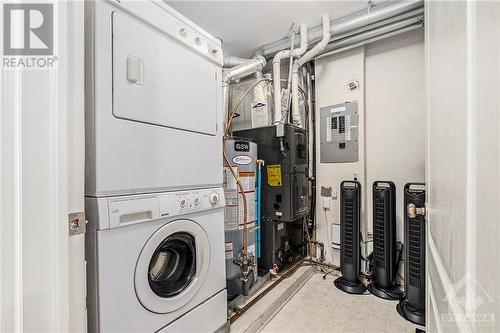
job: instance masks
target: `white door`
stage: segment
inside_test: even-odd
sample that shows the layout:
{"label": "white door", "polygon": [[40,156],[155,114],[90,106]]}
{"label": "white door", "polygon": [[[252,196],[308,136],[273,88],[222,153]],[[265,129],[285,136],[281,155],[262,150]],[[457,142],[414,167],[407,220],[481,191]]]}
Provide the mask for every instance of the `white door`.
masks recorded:
{"label": "white door", "polygon": [[427,330],[431,332],[498,332],[500,328],[500,286],[498,279],[500,256],[498,244],[500,237],[499,223],[500,191],[499,181],[500,167],[500,2],[462,2],[428,1],[426,5],[426,23],[427,123],[428,129],[427,152],[427,261]]}
{"label": "white door", "polygon": [[[69,2],[47,1],[44,12],[30,11],[30,27],[44,23],[53,26],[53,55],[57,57],[54,68],[37,69],[20,67],[1,70],[1,81],[0,144],[1,148],[0,171],[0,332],[86,332],[84,239],[82,234],[69,237],[68,213],[83,212],[84,156],[84,79],[83,2]],[[12,33],[27,26],[20,24],[8,26],[17,46],[39,45],[47,40],[39,41],[32,33],[27,38],[33,44],[28,44],[21,33]],[[18,9],[27,12],[32,4]]]}

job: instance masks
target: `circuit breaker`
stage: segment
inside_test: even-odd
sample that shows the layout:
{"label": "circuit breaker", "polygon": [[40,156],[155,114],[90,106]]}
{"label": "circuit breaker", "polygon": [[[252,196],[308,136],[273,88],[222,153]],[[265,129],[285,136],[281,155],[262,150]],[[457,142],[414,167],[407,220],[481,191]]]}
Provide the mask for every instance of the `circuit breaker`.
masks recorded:
{"label": "circuit breaker", "polygon": [[359,160],[358,125],[359,120],[358,111],[358,103],[355,101],[320,108],[320,159],[321,163],[331,163],[354,162]]}

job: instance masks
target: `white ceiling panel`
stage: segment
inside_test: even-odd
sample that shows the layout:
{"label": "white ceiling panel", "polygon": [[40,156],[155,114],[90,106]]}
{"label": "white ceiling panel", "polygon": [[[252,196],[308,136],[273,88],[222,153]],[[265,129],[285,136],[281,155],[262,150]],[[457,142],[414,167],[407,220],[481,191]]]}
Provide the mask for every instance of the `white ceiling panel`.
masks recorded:
{"label": "white ceiling panel", "polygon": [[311,26],[319,25],[321,21],[320,16],[327,13],[333,18],[338,18],[363,9],[367,6],[368,1],[353,0],[349,1],[166,1],[169,5],[213,35],[222,39],[225,53],[235,56],[250,57],[256,49],[263,45],[280,39],[286,36],[293,21],[298,24],[305,23]]}

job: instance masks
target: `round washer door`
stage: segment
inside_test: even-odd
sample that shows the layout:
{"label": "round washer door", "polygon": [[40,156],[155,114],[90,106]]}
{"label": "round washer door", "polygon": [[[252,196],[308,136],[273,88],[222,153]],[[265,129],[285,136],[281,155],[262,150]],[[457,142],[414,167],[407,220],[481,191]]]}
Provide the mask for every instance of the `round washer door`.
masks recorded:
{"label": "round washer door", "polygon": [[179,309],[193,298],[203,283],[206,276],[210,259],[210,246],[206,233],[200,225],[190,220],[177,220],[165,224],[152,235],[145,245],[140,254],[136,265],[134,282],[137,297],[142,305],[150,311],[157,313],[168,313]]}

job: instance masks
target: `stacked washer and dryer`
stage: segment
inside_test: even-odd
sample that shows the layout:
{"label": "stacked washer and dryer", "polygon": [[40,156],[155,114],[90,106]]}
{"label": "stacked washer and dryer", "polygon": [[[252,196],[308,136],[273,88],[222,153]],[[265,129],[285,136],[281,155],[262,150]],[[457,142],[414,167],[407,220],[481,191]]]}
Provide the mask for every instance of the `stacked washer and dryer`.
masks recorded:
{"label": "stacked washer and dryer", "polygon": [[127,1],[86,1],[86,212],[88,221],[86,246],[88,289],[88,327],[90,332],[211,332],[227,329],[227,317],[224,240],[224,202],[221,143],[222,139],[221,71],[223,55],[220,42],[160,1],[139,2]]}

